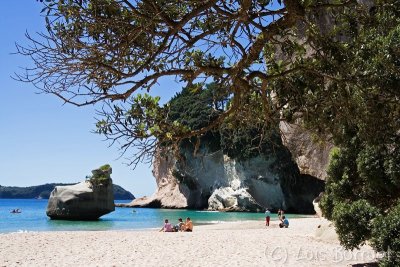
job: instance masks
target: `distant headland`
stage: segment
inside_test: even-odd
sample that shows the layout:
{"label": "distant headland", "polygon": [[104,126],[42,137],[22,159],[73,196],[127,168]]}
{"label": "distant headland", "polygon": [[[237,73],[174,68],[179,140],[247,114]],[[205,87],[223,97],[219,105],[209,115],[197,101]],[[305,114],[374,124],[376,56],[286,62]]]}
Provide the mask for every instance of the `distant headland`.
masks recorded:
{"label": "distant headland", "polygon": [[[52,190],[53,190],[55,186],[64,185],[71,185],[75,183],[63,184],[65,183],[50,183],[41,185],[25,187],[5,186],[0,186],[0,198],[17,199],[30,199],[34,198],[43,199],[48,199]],[[134,195],[120,186],[114,184],[113,187],[114,195],[114,199],[119,200],[131,200],[135,199]]]}

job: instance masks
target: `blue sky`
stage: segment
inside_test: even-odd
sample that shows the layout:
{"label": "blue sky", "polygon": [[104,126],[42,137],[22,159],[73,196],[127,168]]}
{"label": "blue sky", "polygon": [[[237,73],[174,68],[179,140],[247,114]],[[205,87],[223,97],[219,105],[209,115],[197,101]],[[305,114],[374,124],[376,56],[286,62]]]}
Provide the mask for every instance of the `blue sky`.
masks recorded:
{"label": "blue sky", "polygon": [[[68,105],[63,105],[62,101],[54,96],[41,94],[32,85],[15,81],[10,76],[21,67],[31,65],[30,59],[10,54],[16,51],[14,43],[27,44],[24,36],[25,32],[33,33],[44,30],[44,20],[40,13],[42,8],[41,3],[34,0],[7,0],[2,3],[2,14],[0,18],[0,163],[0,185],[7,186],[11,185],[20,186],[36,185],[51,182],[77,182],[82,180],[95,168],[109,162],[113,168],[112,176],[115,183],[132,192],[136,197],[153,193],[155,189],[155,181],[149,165],[140,165],[134,170],[124,164],[124,159],[116,160],[119,156],[117,147],[109,148],[107,142],[102,141],[103,137],[92,133],[95,122],[95,109],[91,107],[79,108]],[[167,82],[156,91],[165,99],[171,97],[175,92],[176,85],[171,82]]]}

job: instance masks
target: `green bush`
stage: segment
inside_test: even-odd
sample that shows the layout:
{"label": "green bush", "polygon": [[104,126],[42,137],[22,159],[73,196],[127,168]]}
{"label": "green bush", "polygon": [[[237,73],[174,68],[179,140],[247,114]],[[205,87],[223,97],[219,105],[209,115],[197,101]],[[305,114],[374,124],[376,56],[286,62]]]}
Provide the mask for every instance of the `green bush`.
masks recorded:
{"label": "green bush", "polygon": [[333,218],[335,225],[336,230],[338,234],[340,242],[346,249],[350,249],[359,248],[359,246],[364,244],[366,240],[370,239],[372,230],[373,220],[375,218],[378,216],[378,210],[374,207],[369,204],[366,200],[358,200],[351,203],[337,203],[334,208],[333,213]]}
{"label": "green bush", "polygon": [[110,173],[111,166],[109,164],[105,164],[97,169],[92,171],[93,175],[88,177],[91,184],[95,186],[102,185],[106,186],[111,182]]}
{"label": "green bush", "polygon": [[90,182],[94,185],[96,186],[100,185],[104,185],[107,186],[109,184],[110,180],[108,177],[104,176],[94,176],[90,178]]}
{"label": "green bush", "polygon": [[104,164],[106,165],[101,166],[99,169],[103,171],[107,171],[112,167],[108,164]]}
{"label": "green bush", "polygon": [[322,213],[323,216],[329,220],[330,220],[334,219],[332,218],[334,206],[335,206],[331,194],[325,193],[322,197],[320,201],[320,206]]}
{"label": "green bush", "polygon": [[386,256],[380,261],[379,265],[385,267],[400,266],[400,203],[393,208],[384,216],[380,216],[374,221],[372,231],[372,246],[379,252],[383,252]]}

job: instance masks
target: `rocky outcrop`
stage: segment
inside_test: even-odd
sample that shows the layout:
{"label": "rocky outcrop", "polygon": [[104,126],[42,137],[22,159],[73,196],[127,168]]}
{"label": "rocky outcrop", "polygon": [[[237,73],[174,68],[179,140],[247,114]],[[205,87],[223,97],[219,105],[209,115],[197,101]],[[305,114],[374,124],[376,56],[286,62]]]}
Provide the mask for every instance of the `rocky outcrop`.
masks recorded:
{"label": "rocky outcrop", "polygon": [[262,211],[264,208],[254,200],[254,199],[245,188],[242,188],[235,190],[230,187],[224,187],[215,190],[212,194],[208,200],[208,209],[211,210],[237,211]]}
{"label": "rocky outcrop", "polygon": [[158,150],[153,162],[153,174],[156,179],[157,188],[155,193],[149,197],[138,198],[126,206],[140,207],[167,208],[175,208],[179,209],[188,207],[188,197],[184,195],[190,195],[191,193],[188,187],[184,184],[180,184],[173,173],[175,169],[176,159],[168,152]]}
{"label": "rocky outcrop", "polygon": [[314,140],[311,133],[302,127],[298,125],[285,122],[280,122],[280,128],[283,144],[288,148],[291,153],[293,158],[296,162],[301,173],[313,176],[325,181],[327,175],[326,171],[329,161],[329,154],[334,145],[330,142],[318,140]]}
{"label": "rocky outcrop", "polygon": [[52,219],[81,220],[95,220],[102,216],[115,210],[114,204],[113,189],[112,181],[110,177],[112,170],[107,164],[99,169],[94,170],[92,171],[93,175],[90,179],[74,185],[64,186],[56,186],[54,190],[51,193],[48,203],[46,214]]}
{"label": "rocky outcrop", "polygon": [[178,159],[166,151],[158,151],[153,164],[154,168],[153,173],[156,179],[157,189],[153,196],[136,199],[127,206],[175,208],[186,208],[231,211],[261,211],[267,208],[274,210],[282,208],[289,212],[306,213],[313,213],[312,200],[323,190],[324,182],[311,176],[304,176],[300,174],[295,163],[291,159],[288,150],[277,151],[268,155],[261,155],[242,160],[233,159],[224,154],[222,150],[212,151],[206,142],[203,142],[196,155],[190,147],[181,148],[181,157]]}
{"label": "rocky outcrop", "polygon": [[323,195],[323,193],[319,193],[321,194],[313,200],[313,204],[314,208],[315,211],[317,216],[321,218],[323,217],[322,211],[320,207],[320,201]]}

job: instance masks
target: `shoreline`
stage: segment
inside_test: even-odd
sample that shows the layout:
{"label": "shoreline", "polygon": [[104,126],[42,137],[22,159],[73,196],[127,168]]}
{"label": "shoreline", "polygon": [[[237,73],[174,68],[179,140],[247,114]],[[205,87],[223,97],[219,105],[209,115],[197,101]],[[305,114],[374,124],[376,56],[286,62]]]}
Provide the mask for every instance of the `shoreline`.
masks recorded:
{"label": "shoreline", "polygon": [[[6,232],[1,232],[0,230],[0,235],[12,234],[31,233],[50,233],[55,232],[59,233],[78,232],[109,232],[142,231],[158,231],[162,226],[162,221],[160,221],[160,227],[135,228],[120,229],[98,230],[100,229],[86,230],[79,229],[75,230],[50,230],[52,231],[46,230],[30,230],[20,229],[16,231]],[[221,225],[229,224],[236,225],[234,224],[250,223],[259,222],[262,220],[256,219],[246,219],[248,220],[231,221],[227,221],[219,220],[221,221],[204,222],[196,223],[196,228],[202,228],[205,226]],[[277,222],[278,220],[276,218],[272,219],[271,217],[271,222]],[[300,219],[305,217],[298,217],[291,220],[295,220]]]}
{"label": "shoreline", "polygon": [[194,225],[194,232],[188,233],[181,232],[169,233],[157,232],[161,228],[123,230],[91,231],[60,231],[17,233],[0,234],[0,266],[116,266],[175,266],[179,265],[202,266],[305,266],[331,267],[348,266],[376,261],[376,253],[367,245],[355,251],[346,251],[341,247],[333,230],[325,219],[315,218],[297,218],[290,220],[290,227],[286,229],[278,228],[278,221],[272,221],[271,226],[267,228],[264,221],[246,221],[218,223],[206,225]]}
{"label": "shoreline", "polygon": [[[160,226],[155,227],[133,228],[128,228],[106,229],[108,230],[100,229],[87,229],[81,230],[83,229],[57,230],[38,230],[20,229],[12,231],[0,231],[0,235],[8,234],[29,233],[40,233],[63,232],[99,232],[122,231],[150,231],[156,229],[160,229],[163,223],[164,222],[160,221]],[[223,224],[232,225],[244,223],[249,223],[262,222],[265,217],[261,217],[259,218],[253,218],[255,219],[248,218],[244,220],[235,220],[237,221],[229,220],[218,220],[206,221],[194,222],[197,227],[209,226]],[[295,214],[297,217],[290,219],[293,220],[312,218],[316,218],[315,215],[305,215]],[[271,223],[278,222],[277,216],[271,216]],[[96,221],[66,221],[70,222],[98,222]],[[64,221],[66,220],[51,220],[54,221]]]}

